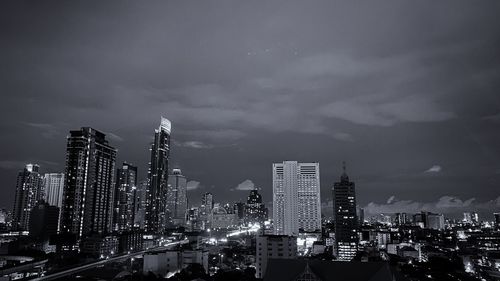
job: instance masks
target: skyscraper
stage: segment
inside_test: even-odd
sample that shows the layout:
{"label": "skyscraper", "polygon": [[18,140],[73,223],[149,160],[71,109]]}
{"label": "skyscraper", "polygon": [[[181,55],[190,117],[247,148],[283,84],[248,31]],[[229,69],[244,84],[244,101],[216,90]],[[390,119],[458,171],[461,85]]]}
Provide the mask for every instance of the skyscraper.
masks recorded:
{"label": "skyscraper", "polygon": [[185,176],[183,176],[180,169],[173,169],[172,174],[168,178],[167,201],[167,214],[170,225],[185,225],[185,220],[187,208],[187,180]]}
{"label": "skyscraper", "polygon": [[202,228],[205,229],[210,227],[209,224],[210,217],[212,212],[212,210],[214,207],[214,202],[212,193],[208,192],[202,195],[201,206],[200,205],[199,215],[199,219],[200,219],[203,226]]}
{"label": "skyscraper", "polygon": [[358,224],[356,210],[356,199],[355,186],[354,182],[350,182],[346,171],[345,162],[343,168],[343,173],[340,178],[340,182],[334,183],[333,194],[333,201],[335,228],[335,234],[337,250],[337,255],[339,260],[351,260],[356,255],[358,238],[357,233]]}
{"label": "skyscraper", "polygon": [[134,225],[134,221],[136,212],[135,207],[136,207],[135,203],[137,180],[137,167],[127,163],[123,163],[122,168],[117,170],[115,194],[115,219],[114,217],[115,230],[122,231],[131,230]]}
{"label": "skyscraper", "polygon": [[146,200],[147,203],[145,215],[145,227],[147,232],[152,233],[162,233],[166,226],[166,215],[167,195],[168,169],[170,150],[170,144],[171,122],[162,116],[159,128],[155,130],[154,141],[151,146],[151,160],[149,164],[148,175],[148,187]]}
{"label": "skyscraper", "polygon": [[256,223],[263,224],[267,217],[267,210],[265,206],[262,201],[262,197],[255,188],[255,190],[251,190],[247,200],[245,211],[245,223]]}
{"label": "skyscraper", "polygon": [[103,234],[112,231],[114,176],[116,149],[108,144],[104,133],[88,127],[83,127],[79,130],[71,131],[67,139],[66,175],[63,199],[63,212],[61,224],[61,231],[65,233],[70,233],[75,235],[79,239],[89,235],[90,233]]}
{"label": "skyscraper", "polygon": [[299,230],[309,232],[321,230],[321,213],[320,190],[320,184],[319,163],[299,163],[296,161],[285,161],[282,163],[273,163],[273,209],[274,231],[276,235],[298,235]]}
{"label": "skyscraper", "polygon": [[58,215],[59,214],[57,231],[60,232],[60,225],[62,214],[61,210],[62,210],[63,193],[64,189],[65,178],[64,173],[46,173],[43,178],[45,193],[45,200],[49,205],[59,207]]}
{"label": "skyscraper", "polygon": [[46,173],[43,178],[45,193],[45,201],[50,205],[55,206],[61,208],[62,206],[63,196],[64,184],[65,180],[64,173]]}
{"label": "skyscraper", "polygon": [[30,213],[39,198],[39,194],[41,193],[43,180],[41,175],[39,173],[39,165],[35,164],[27,164],[23,170],[19,172],[17,178],[16,189],[13,213],[13,225],[15,229],[28,230],[29,227]]}

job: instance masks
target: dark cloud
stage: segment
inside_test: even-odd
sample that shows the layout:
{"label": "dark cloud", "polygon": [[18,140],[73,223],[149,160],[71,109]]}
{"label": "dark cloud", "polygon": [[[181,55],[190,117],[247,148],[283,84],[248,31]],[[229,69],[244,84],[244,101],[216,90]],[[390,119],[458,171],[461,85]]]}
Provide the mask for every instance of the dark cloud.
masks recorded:
{"label": "dark cloud", "polygon": [[[0,78],[0,130],[1,188],[13,197],[16,172],[26,160],[38,160],[46,171],[64,170],[65,136],[69,130],[90,125],[107,133],[111,144],[119,148],[118,158],[137,164],[142,178],[146,176],[149,142],[162,114],[173,121],[172,161],[190,179],[197,179],[220,200],[243,200],[242,194],[225,192],[248,178],[261,188],[266,201],[271,198],[271,163],[292,160],[320,162],[324,202],[331,198],[331,185],[339,177],[341,160],[348,160],[351,178],[357,182],[360,204],[383,201],[391,195],[426,203],[451,193],[463,198],[490,198],[498,196],[500,157],[498,121],[500,74],[500,26],[499,21],[500,3],[493,1],[471,3],[467,1],[417,2],[386,1],[360,4],[348,1],[163,1],[144,3],[110,1],[103,3],[18,1],[1,5],[0,12],[0,35],[2,39]],[[421,173],[436,165],[446,168],[437,173]],[[199,199],[198,190],[193,189],[190,204]],[[6,196],[0,204],[10,206],[12,200]],[[59,164],[44,166],[41,160]]]}

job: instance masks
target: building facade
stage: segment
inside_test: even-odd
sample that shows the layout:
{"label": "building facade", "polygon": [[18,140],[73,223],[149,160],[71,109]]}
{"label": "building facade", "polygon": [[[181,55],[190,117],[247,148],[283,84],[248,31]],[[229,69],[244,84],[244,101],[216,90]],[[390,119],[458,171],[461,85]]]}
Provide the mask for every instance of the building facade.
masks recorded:
{"label": "building facade", "polygon": [[155,130],[154,141],[151,146],[151,160],[149,164],[148,175],[148,187],[146,197],[145,222],[145,228],[147,232],[156,234],[157,233],[161,233],[165,230],[167,220],[166,216],[167,194],[168,174],[169,168],[170,146],[171,122],[162,116],[159,128]]}
{"label": "building facade", "polygon": [[261,236],[257,236],[256,241],[256,278],[263,278],[264,274],[265,274],[269,258],[270,259],[297,259],[297,238],[295,237],[283,235],[263,235]]}
{"label": "building facade", "polygon": [[30,217],[29,231],[29,235],[34,238],[41,241],[46,241],[53,235],[57,234],[59,225],[59,214],[60,210],[58,207],[50,205],[47,202],[39,201],[34,207],[31,212]]}
{"label": "building facade", "polygon": [[34,208],[42,192],[43,179],[39,172],[39,165],[35,164],[27,164],[23,170],[19,172],[17,177],[14,207],[12,214],[12,220],[14,229],[24,230],[28,230],[29,226],[31,210]]}
{"label": "building facade", "polygon": [[101,234],[112,232],[113,206],[114,199],[113,197],[116,153],[116,149],[108,144],[104,133],[89,127],[83,127],[79,130],[71,131],[67,139],[66,174],[63,198],[63,204],[61,224],[61,231],[65,233],[70,233],[74,235],[79,239],[92,233]]}
{"label": "building facade", "polygon": [[267,209],[262,201],[262,197],[257,190],[251,190],[246,202],[244,216],[245,214],[245,223],[253,224],[254,223],[263,224],[267,217]]}
{"label": "building facade", "polygon": [[182,175],[181,169],[173,169],[172,174],[168,178],[167,201],[167,215],[169,222],[169,224],[173,226],[184,225],[186,220],[187,202],[187,181],[186,177]]}
{"label": "building facade", "polygon": [[339,182],[334,183],[333,194],[333,200],[336,246],[338,260],[351,260],[356,254],[357,250],[358,234],[357,236],[358,223],[356,211],[356,200],[355,183],[350,181],[348,176],[346,173],[345,162],[343,166],[344,171],[340,178]]}
{"label": "building facade", "polygon": [[123,163],[122,168],[118,169],[117,170],[115,193],[114,222],[115,226],[114,227],[116,231],[125,231],[130,230],[134,227],[135,217],[137,212],[136,208],[137,182],[137,167],[127,163]]}
{"label": "building facade", "polygon": [[277,163],[273,164],[273,211],[274,233],[278,235],[298,235],[299,230],[308,232],[321,231],[321,211],[319,163],[299,163],[295,161],[285,161],[282,163]]}

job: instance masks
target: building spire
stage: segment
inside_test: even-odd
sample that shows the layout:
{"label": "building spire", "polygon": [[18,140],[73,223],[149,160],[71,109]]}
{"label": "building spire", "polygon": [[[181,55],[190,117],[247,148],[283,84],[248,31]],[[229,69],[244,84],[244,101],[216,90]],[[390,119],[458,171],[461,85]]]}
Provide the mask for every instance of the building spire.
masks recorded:
{"label": "building spire", "polygon": [[345,161],[341,162],[343,163],[343,172],[341,176],[341,182],[349,182],[349,178],[346,172],[346,163]]}

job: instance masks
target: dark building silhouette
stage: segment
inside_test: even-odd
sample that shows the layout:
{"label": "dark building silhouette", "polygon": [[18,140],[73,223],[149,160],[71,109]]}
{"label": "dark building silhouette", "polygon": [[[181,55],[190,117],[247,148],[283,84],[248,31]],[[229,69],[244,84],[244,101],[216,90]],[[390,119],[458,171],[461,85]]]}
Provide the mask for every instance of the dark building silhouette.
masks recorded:
{"label": "dark building silhouette", "polygon": [[145,228],[148,233],[161,233],[165,230],[167,220],[166,216],[167,196],[167,191],[169,164],[171,123],[168,119],[161,117],[161,122],[159,128],[155,130],[154,141],[151,146],[151,160],[149,164],[148,177],[148,187],[146,199],[145,222]]}
{"label": "dark building silhouette", "polygon": [[44,241],[48,240],[52,235],[56,235],[58,230],[59,214],[59,208],[55,206],[50,205],[44,201],[39,201],[34,207],[31,211],[30,218],[29,231],[29,235],[39,240]]}
{"label": "dark building silhouette", "polygon": [[246,216],[245,223],[256,223],[263,224],[267,217],[267,209],[262,201],[262,197],[256,189],[255,190],[251,190],[249,195],[247,199],[245,210],[245,218]]}
{"label": "dark building silhouette", "polygon": [[114,218],[115,230],[122,231],[131,230],[134,226],[135,216],[137,211],[135,202],[137,193],[137,167],[127,163],[123,163],[122,168],[117,169],[115,196],[115,207]]}
{"label": "dark building silhouette", "polygon": [[63,198],[63,204],[61,230],[64,233],[70,233],[74,235],[79,239],[93,233],[102,234],[112,231],[114,176],[116,149],[108,144],[108,142],[105,138],[105,134],[89,127],[83,127],[79,130],[70,131],[70,135],[67,139],[66,175]]}
{"label": "dark building silhouette", "polygon": [[17,177],[14,207],[12,214],[13,229],[28,230],[30,218],[30,213],[39,198],[43,196],[42,191],[43,179],[39,172],[39,165],[35,164],[27,164],[25,168],[21,171],[19,173]]}
{"label": "dark building silhouette", "polygon": [[351,260],[355,255],[357,251],[357,247],[358,235],[357,236],[358,223],[356,211],[356,199],[355,186],[354,182],[349,181],[349,178],[346,172],[345,162],[343,168],[343,173],[340,178],[340,182],[334,183],[333,194],[333,201],[336,245],[338,259],[343,260]]}

